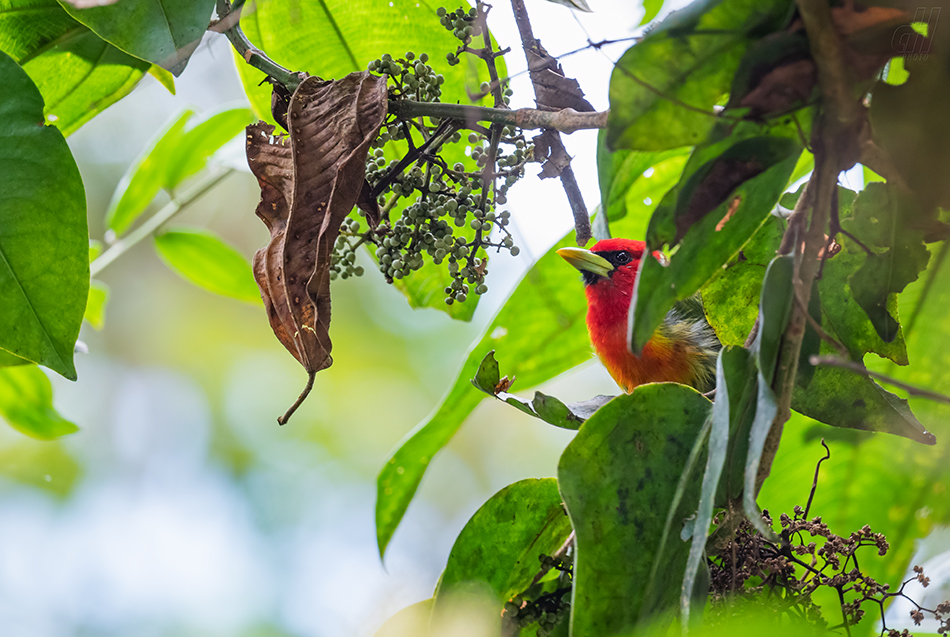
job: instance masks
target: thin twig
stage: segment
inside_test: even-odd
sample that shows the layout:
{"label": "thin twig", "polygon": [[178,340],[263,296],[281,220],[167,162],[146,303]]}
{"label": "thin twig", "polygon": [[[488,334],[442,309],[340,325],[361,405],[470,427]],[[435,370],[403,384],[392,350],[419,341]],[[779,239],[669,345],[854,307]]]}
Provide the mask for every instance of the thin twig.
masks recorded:
{"label": "thin twig", "polygon": [[821,444],[826,451],[826,455],[817,462],[813,482],[804,512],[804,518],[807,519],[808,515],[816,490],[818,482],[820,466],[824,461],[830,458],[831,453],[829,448],[825,442],[824,438],[821,439]]}
{"label": "thin twig", "polygon": [[176,197],[126,236],[113,243],[108,249],[90,263],[90,274],[94,277],[119,257],[140,242],[150,236],[164,224],[216,186],[235,171],[230,168],[220,168],[208,170],[203,178],[194,183],[182,193],[182,197]]}
{"label": "thin twig", "polygon": [[[577,244],[582,246],[587,244],[592,237],[589,213],[571,168],[568,164],[560,172],[560,179],[571,208],[575,223],[575,236]],[[529,67],[529,74],[537,99],[541,94],[538,89],[540,79],[537,72],[531,68],[531,54],[544,58],[549,56],[541,50],[539,43],[534,36],[527,10],[523,0],[510,0],[521,40],[526,61]],[[563,147],[557,127],[545,127],[555,129],[552,136],[557,139],[551,145],[554,152],[560,151],[566,154]],[[606,128],[606,116],[603,121]]]}
{"label": "thin twig", "polygon": [[847,369],[863,376],[872,378],[906,391],[910,395],[925,398],[946,404],[950,404],[950,396],[914,386],[880,373],[868,370],[863,364],[831,356],[812,356],[810,360],[811,364],[836,367]]}
{"label": "thin twig", "polygon": [[316,372],[312,371],[308,373],[308,381],[305,387],[291,407],[285,412],[285,414],[277,419],[278,424],[283,425],[287,423],[291,417],[307,397],[311,391],[313,386]]}

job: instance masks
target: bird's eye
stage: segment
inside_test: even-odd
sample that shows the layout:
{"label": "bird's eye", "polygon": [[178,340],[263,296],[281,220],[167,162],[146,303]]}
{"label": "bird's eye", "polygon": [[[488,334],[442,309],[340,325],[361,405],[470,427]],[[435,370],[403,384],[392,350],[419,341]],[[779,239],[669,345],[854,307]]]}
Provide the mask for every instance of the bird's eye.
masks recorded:
{"label": "bird's eye", "polygon": [[617,265],[625,265],[631,261],[631,255],[625,251],[621,251],[616,254],[615,258]]}

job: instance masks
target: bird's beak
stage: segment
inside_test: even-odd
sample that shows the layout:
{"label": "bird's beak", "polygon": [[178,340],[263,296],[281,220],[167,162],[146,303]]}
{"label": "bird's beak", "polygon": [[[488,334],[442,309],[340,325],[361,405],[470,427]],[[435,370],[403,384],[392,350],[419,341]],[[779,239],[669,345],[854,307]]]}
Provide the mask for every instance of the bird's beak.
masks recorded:
{"label": "bird's beak", "polygon": [[557,254],[563,258],[572,266],[583,272],[590,272],[601,277],[609,277],[610,273],[614,270],[614,266],[606,259],[586,249],[571,247],[557,249]]}

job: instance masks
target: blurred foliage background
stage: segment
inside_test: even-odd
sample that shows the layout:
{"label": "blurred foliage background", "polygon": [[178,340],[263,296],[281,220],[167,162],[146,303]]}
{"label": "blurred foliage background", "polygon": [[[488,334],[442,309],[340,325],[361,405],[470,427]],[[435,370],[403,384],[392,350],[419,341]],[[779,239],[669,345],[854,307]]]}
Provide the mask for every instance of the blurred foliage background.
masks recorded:
{"label": "blurred foliage background", "polygon": [[[543,183],[530,172],[508,196],[521,257],[495,259],[488,293],[470,323],[455,322],[441,312],[415,311],[369,267],[367,277],[334,283],[334,366],[318,375],[313,394],[288,426],[279,429],[276,420],[303,385],[302,370],[273,337],[261,306],[210,295],[175,276],[145,241],[100,274],[112,290],[102,331],[85,326],[81,338],[90,352],[77,358],[78,383],[53,377],[56,408],[81,428],[58,442],[38,442],[0,427],[0,626],[4,635],[275,635],[371,635],[394,611],[430,596],[457,533],[479,505],[500,488],[520,478],[554,476],[558,457],[574,433],[547,426],[493,401],[484,401],[434,464],[382,564],[378,557],[373,517],[376,475],[394,445],[437,405],[473,343],[527,267],[573,225],[570,212],[557,183]],[[950,595],[950,511],[949,407],[913,399],[914,412],[937,436],[939,445],[927,448],[897,437],[831,429],[794,415],[759,503],[776,515],[806,501],[823,436],[831,446],[812,509],[842,535],[867,523],[888,535],[890,557],[862,566],[877,578],[897,583],[915,562],[926,564],[932,587],[909,594],[930,607]],[[177,83],[175,97],[153,78],[68,138],[86,185],[91,237],[103,238],[105,212],[120,178],[161,128],[187,106],[206,111],[247,103],[225,38],[208,36]],[[911,368],[868,358],[869,367],[939,392],[949,392],[950,276],[924,276],[901,295],[902,315],[911,316],[924,287],[930,290],[906,337]],[[219,153],[216,161],[240,169],[174,221],[211,228],[249,257],[269,236],[253,212],[260,194],[255,180],[245,168],[240,137]],[[616,0],[599,3],[591,16],[539,1],[529,4],[536,31],[553,55],[634,33],[643,11]],[[567,75],[579,78],[592,105],[607,108],[606,81],[620,49],[589,50],[562,60]],[[544,389],[567,401],[618,391],[603,369],[591,363],[551,382]],[[597,136],[588,130],[565,138],[587,203],[599,202],[594,154]],[[492,32],[503,46],[519,41],[507,7],[500,2],[491,15]],[[528,105],[529,87],[525,75],[514,77],[514,105]],[[906,609],[894,604],[892,626],[908,625]],[[450,635],[479,629],[462,621],[444,629]],[[522,57],[507,56],[512,75],[524,68]],[[844,185],[859,189],[863,177],[855,172]],[[577,304],[585,303],[578,280]]]}

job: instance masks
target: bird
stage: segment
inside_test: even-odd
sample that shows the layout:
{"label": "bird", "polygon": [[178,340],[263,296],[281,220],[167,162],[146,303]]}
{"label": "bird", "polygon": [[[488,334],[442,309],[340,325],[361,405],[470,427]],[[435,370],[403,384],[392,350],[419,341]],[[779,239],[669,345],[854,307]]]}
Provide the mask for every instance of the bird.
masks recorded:
{"label": "bird", "polygon": [[[701,300],[698,295],[681,301],[667,314],[663,323],[650,338],[638,356],[628,349],[628,314],[638,271],[646,250],[645,242],[620,238],[600,240],[590,249],[570,247],[558,249],[556,253],[581,272],[588,304],[586,321],[593,349],[614,380],[628,394],[640,385],[655,382],[675,382],[691,386],[701,391],[712,390],[715,382],[715,366],[720,344],[703,313]],[[652,258],[660,258],[655,252]]]}

